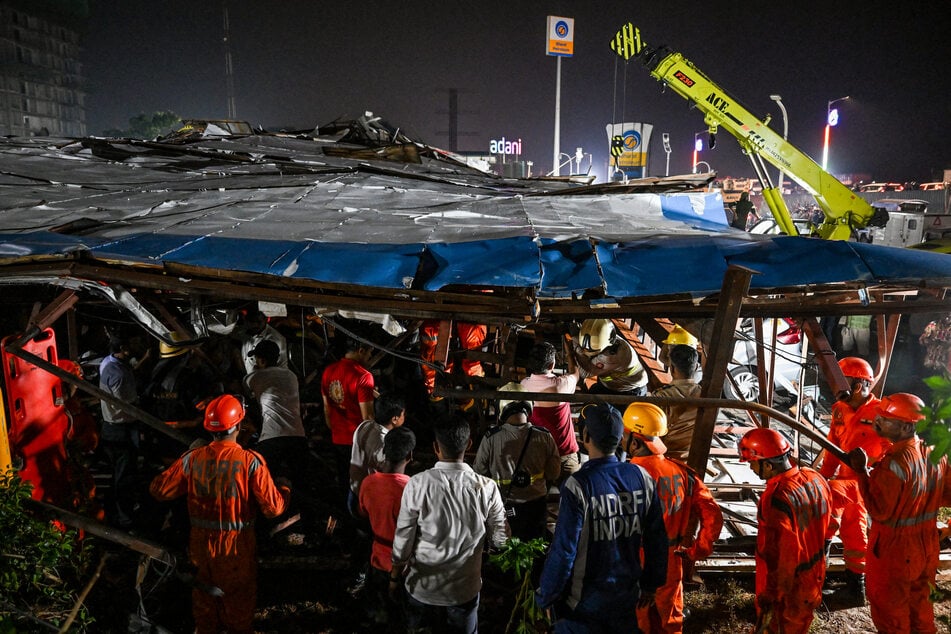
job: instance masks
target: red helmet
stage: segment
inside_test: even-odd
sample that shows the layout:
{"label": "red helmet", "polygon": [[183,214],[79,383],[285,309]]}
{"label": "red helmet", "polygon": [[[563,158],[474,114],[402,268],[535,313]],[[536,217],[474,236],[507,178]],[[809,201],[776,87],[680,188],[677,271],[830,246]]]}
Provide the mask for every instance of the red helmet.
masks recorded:
{"label": "red helmet", "polygon": [[739,445],[740,461],[746,462],[779,457],[784,455],[792,449],[789,443],[777,430],[765,428],[756,428],[746,433],[740,441]]}
{"label": "red helmet", "polygon": [[874,373],[870,364],[864,359],[856,357],[845,357],[837,362],[844,376],[852,378],[858,378],[865,379],[870,381],[874,380]]}
{"label": "red helmet", "polygon": [[80,378],[83,378],[83,372],[81,366],[75,361],[68,359],[57,359],[57,366],[61,369]]}
{"label": "red helmet", "polygon": [[205,411],[204,428],[211,432],[228,432],[242,421],[245,415],[244,406],[239,399],[229,394],[225,394],[217,397],[208,404]]}
{"label": "red helmet", "polygon": [[877,411],[878,415],[885,419],[896,420],[910,424],[914,424],[923,419],[924,415],[921,410],[925,406],[923,401],[914,394],[906,393],[897,393],[892,395],[883,397],[879,403]]}

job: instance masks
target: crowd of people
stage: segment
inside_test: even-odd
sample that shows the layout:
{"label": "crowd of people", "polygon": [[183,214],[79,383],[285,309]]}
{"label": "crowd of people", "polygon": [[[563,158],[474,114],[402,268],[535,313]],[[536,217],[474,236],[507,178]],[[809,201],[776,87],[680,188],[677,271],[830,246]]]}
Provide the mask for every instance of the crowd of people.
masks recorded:
{"label": "crowd of people", "polygon": [[[539,340],[526,356],[524,379],[501,387],[495,424],[482,433],[462,411],[449,412],[423,429],[409,425],[406,399],[397,389],[380,390],[368,365],[374,349],[367,340],[352,336],[319,375],[325,442],[330,446],[339,499],[326,502],[345,510],[364,541],[369,618],[411,631],[477,632],[484,551],[501,547],[509,537],[551,539],[547,554],[534,575],[537,605],[551,614],[557,632],[620,631],[680,632],[684,622],[683,583],[694,563],[709,556],[724,524],[721,510],[700,476],[685,463],[697,411],[691,407],[634,402],[622,409],[601,402],[584,405],[575,415],[569,403],[523,399],[520,393],[574,394],[582,385],[591,394],[647,395],[647,374],[637,356],[608,320],[588,320],[562,350],[565,368],[556,372],[557,347]],[[830,542],[837,533],[842,541],[850,593],[862,604],[866,595],[878,630],[934,632],[934,612],[927,598],[938,564],[937,509],[951,503],[946,461],[929,461],[929,449],[914,433],[923,405],[916,396],[900,393],[879,400],[870,394],[873,372],[865,360],[849,357],[839,362],[851,388],[834,407],[829,438],[848,454],[847,463],[827,454],[817,471],[796,463],[789,440],[773,429],[755,428],[739,439],[738,454],[767,485],[758,503],[756,558],[757,632],[806,632],[821,601]],[[161,472],[149,475],[151,497],[160,502],[187,501],[188,555],[197,571],[192,610],[197,632],[251,632],[255,606],[257,543],[296,522],[314,525],[317,508],[305,481],[311,431],[303,423],[299,375],[288,368],[287,342],[259,313],[250,313],[233,375],[196,345],[164,345],[145,389],[139,391],[129,341],[115,336],[99,368],[99,387],[119,400],[160,410],[174,428],[193,430],[196,442],[185,451],[155,444]],[[115,480],[107,517],[120,528],[134,530],[143,502],[135,490],[143,430],[126,409],[102,400],[101,441]],[[674,380],[655,395],[696,396],[699,358],[697,339],[678,325],[663,343],[662,357]],[[560,495],[553,528],[547,501],[556,487]],[[460,337],[484,340],[485,332],[467,325]],[[469,362],[461,371],[479,377],[483,369]],[[435,457],[430,465],[416,459],[422,452]],[[431,449],[417,443],[432,438]]]}

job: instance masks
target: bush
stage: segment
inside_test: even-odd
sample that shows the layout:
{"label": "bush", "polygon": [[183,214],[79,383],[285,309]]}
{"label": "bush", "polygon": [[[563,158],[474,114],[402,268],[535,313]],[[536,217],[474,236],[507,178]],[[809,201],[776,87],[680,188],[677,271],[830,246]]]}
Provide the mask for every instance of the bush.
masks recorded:
{"label": "bush", "polygon": [[[34,517],[24,506],[31,494],[32,485],[24,482],[14,473],[0,474],[0,533],[3,537],[0,543],[0,632],[15,631],[23,632],[44,622],[59,627],[64,623],[77,600],[82,584],[81,579],[88,568],[90,548],[88,542],[81,542],[74,530],[62,530],[49,521]],[[81,607],[73,623],[77,631],[84,631],[92,620],[85,607]]]}

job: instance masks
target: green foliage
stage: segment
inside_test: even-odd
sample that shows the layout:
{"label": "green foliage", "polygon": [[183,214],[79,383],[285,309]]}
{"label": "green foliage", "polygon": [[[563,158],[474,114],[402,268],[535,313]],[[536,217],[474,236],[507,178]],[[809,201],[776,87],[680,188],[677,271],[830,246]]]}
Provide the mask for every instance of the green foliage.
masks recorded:
{"label": "green foliage", "polygon": [[170,133],[177,124],[181,122],[181,118],[172,111],[158,111],[150,114],[141,113],[129,119],[129,129],[125,130],[112,129],[104,131],[104,136],[137,138],[149,140]]}
{"label": "green foliage", "polygon": [[535,601],[531,578],[532,569],[536,561],[545,556],[547,545],[544,539],[538,538],[525,542],[516,537],[510,537],[497,553],[490,556],[489,561],[505,572],[512,571],[517,579],[521,579],[519,590],[515,598],[515,604],[506,628],[506,633],[529,634],[536,631],[536,625],[547,626],[550,622],[545,611],[539,608]]}
{"label": "green foliage", "polygon": [[[81,578],[89,563],[89,543],[80,542],[75,531],[62,531],[46,520],[35,518],[24,507],[25,501],[30,498],[32,486],[13,474],[0,474],[0,533],[3,537],[0,543],[0,631],[22,631],[17,625],[23,618],[60,625],[68,616],[82,587]],[[93,621],[83,607],[74,622],[76,631],[81,631]]]}
{"label": "green foliage", "polygon": [[937,463],[942,457],[947,455],[951,456],[951,379],[944,376],[932,376],[924,380],[932,392],[930,403],[926,404],[922,411],[925,418],[917,424],[916,431],[928,444],[934,446],[930,458]]}

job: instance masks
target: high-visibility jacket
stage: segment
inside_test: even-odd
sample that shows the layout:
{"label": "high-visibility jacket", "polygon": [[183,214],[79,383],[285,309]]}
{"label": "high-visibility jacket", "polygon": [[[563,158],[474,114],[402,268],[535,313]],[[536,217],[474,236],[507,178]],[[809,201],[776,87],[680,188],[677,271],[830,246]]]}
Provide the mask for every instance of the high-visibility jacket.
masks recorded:
{"label": "high-visibility jacket", "polygon": [[[487,326],[483,324],[475,324],[463,322],[455,322],[455,331],[463,350],[480,350],[487,335]],[[420,326],[420,356],[423,361],[434,362],[440,327],[440,322],[436,320],[427,320]],[[467,376],[484,376],[484,370],[480,361],[463,358],[460,364],[463,371]],[[424,384],[428,392],[432,392],[435,386],[436,378],[436,370],[425,364],[420,364]],[[446,364],[446,371],[450,372],[453,368],[453,360],[449,359]]]}
{"label": "high-visibility jacket", "polygon": [[951,488],[946,457],[936,464],[929,460],[930,449],[916,437],[894,443],[873,468],[868,478],[859,477],[859,484],[872,520],[869,538],[866,590],[873,622],[880,632],[935,632],[933,604],[928,599],[930,587],[934,584],[939,555],[939,542],[936,520],[939,507],[951,505]]}
{"label": "high-visibility jacket", "polygon": [[756,602],[759,631],[790,634],[808,631],[815,609],[821,602],[821,590],[825,577],[824,541],[829,520],[831,493],[826,480],[813,469],[795,467],[769,479],[758,506],[758,529],[756,555]]}
{"label": "high-visibility jacket", "polygon": [[193,612],[197,632],[251,632],[256,598],[256,545],[253,525],[258,509],[267,517],[276,517],[285,511],[285,499],[274,483],[263,458],[256,452],[244,449],[235,442],[215,441],[187,452],[151,482],[150,491],[157,500],[168,501],[186,494],[191,527],[189,551],[191,562],[197,567],[196,580],[208,586],[216,586],[224,592],[224,597],[216,598],[204,590],[196,588],[193,592]]}
{"label": "high-visibility jacket", "polygon": [[[832,406],[830,428],[827,438],[846,452],[861,447],[869,457],[870,465],[878,460],[891,443],[877,434],[872,424],[877,414],[877,409],[880,399],[870,395],[867,400],[855,410],[846,402],[837,402]],[[834,456],[826,452],[819,471],[826,478],[855,479],[856,475],[852,469]]]}
{"label": "high-visibility jacket", "polygon": [[659,632],[676,633],[682,632],[683,622],[683,558],[677,551],[683,551],[683,555],[692,561],[705,558],[712,552],[714,541],[719,537],[723,524],[722,512],[706,486],[690,467],[676,460],[667,458],[663,455],[633,456],[631,462],[640,466],[655,480],[668,538],[668,565],[666,582],[657,590],[654,607],[638,609],[638,624],[640,629],[651,634]]}
{"label": "high-visibility jacket", "polygon": [[[838,533],[842,542],[844,559],[847,569],[860,575],[865,572],[866,563],[868,515],[856,481],[856,473],[847,465],[826,451],[819,473],[828,478],[832,493],[832,517],[826,537],[830,539]],[[856,409],[841,401],[833,404],[829,436],[831,441],[847,452],[861,447],[869,457],[870,463],[877,461],[891,443],[877,434],[872,424],[877,414],[878,398],[870,395],[865,402]]]}

